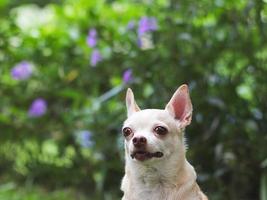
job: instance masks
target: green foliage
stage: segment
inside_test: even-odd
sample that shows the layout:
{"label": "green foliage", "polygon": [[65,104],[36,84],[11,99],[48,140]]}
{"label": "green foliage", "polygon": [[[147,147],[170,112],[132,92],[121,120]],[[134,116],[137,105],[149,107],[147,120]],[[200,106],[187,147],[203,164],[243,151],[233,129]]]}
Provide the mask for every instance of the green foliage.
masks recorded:
{"label": "green foliage", "polygon": [[266,200],[267,198],[267,180],[266,175],[262,175],[261,179],[260,190],[260,200]]}
{"label": "green foliage", "polygon": [[[67,199],[72,196],[76,199],[76,192],[65,192],[62,188],[71,188],[93,199],[118,199],[121,195],[119,190],[120,180],[123,174],[123,142],[119,131],[125,118],[124,95],[126,87],[132,87],[141,108],[163,108],[177,87],[183,83],[189,84],[194,110],[194,118],[186,133],[189,143],[188,158],[196,168],[201,186],[211,199],[266,199],[267,119],[267,80],[267,4],[265,0],[255,1],[251,0],[179,1],[168,0],[140,1],[113,0],[15,1],[0,0],[0,167],[1,171],[0,180],[4,185],[0,186],[0,199]],[[15,80],[11,73],[14,66],[23,61],[27,61],[33,65],[33,74],[25,80]],[[144,16],[157,18],[158,29],[141,37],[137,32],[138,21]],[[47,102],[47,112],[39,117],[28,116],[33,100],[41,98]],[[92,48],[86,42],[88,31],[93,28],[97,29],[98,37],[97,45]],[[20,191],[12,197],[12,191],[21,187],[12,184],[27,185],[28,181],[37,186],[28,192]],[[96,48],[103,59],[94,67],[91,63],[91,56]],[[132,69],[132,81],[126,81],[122,78],[126,69]],[[39,186],[49,192],[60,188],[59,194],[51,192],[51,198],[46,195]],[[5,192],[3,190],[11,181],[12,187]],[[132,20],[135,25],[132,30],[127,27]]]}
{"label": "green foliage", "polygon": [[70,189],[60,190],[47,194],[47,192],[46,191],[36,187],[29,187],[21,188],[17,187],[14,183],[10,182],[0,186],[0,199],[3,200],[7,200],[5,199],[12,200],[38,200],[42,199],[51,200],[63,200],[61,199],[70,200],[76,199],[81,200],[85,200],[86,198],[85,197],[75,193],[76,192]]}

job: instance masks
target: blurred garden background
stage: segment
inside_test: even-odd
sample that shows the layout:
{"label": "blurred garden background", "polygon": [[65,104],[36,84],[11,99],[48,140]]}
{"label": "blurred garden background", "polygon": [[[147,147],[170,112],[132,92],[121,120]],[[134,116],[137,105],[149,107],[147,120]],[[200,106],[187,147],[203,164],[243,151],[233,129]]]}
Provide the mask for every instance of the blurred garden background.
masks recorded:
{"label": "blurred garden background", "polygon": [[121,197],[120,184],[124,168],[123,140],[121,136],[121,125],[126,116],[124,101],[126,87],[131,87],[141,108],[163,108],[177,87],[186,82],[189,86],[194,109],[193,120],[186,132],[189,148],[187,156],[198,172],[198,183],[211,200],[267,200],[267,0],[261,0],[131,0],[0,0],[0,200],[86,200],[115,200]]}

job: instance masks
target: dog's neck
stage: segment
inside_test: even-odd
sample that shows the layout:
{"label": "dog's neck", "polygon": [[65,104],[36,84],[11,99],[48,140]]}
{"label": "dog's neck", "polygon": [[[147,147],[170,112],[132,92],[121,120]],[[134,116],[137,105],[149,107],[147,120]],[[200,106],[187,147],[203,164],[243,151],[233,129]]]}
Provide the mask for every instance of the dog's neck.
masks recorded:
{"label": "dog's neck", "polygon": [[[153,187],[156,185],[160,184],[165,187],[179,187],[184,184],[190,182],[196,182],[196,174],[194,169],[188,162],[184,156],[177,159],[177,157],[175,158],[170,157],[168,160],[162,162],[150,164],[140,163],[136,162],[126,159],[126,175],[130,182],[130,184],[137,185],[145,187]],[[176,156],[178,155],[173,155]]]}
{"label": "dog's neck", "polygon": [[198,199],[196,191],[198,187],[196,183],[196,174],[194,169],[188,162],[185,158],[181,159],[175,159],[171,158],[163,162],[159,162],[158,164],[148,165],[131,161],[126,159],[126,169],[125,175],[123,179],[121,188],[124,194],[123,200],[136,200],[141,199],[145,200],[156,199],[177,199],[181,200],[190,199]]}

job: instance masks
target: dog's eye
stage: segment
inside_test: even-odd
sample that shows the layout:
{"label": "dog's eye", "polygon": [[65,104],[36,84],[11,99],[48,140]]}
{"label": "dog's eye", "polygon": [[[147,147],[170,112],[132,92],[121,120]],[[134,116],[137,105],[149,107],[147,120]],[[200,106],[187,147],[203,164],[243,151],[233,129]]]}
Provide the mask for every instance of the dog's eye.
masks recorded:
{"label": "dog's eye", "polygon": [[132,129],[128,127],[124,127],[126,128],[123,128],[122,132],[123,132],[124,137],[129,137],[127,136],[131,135],[132,131]]}
{"label": "dog's eye", "polygon": [[169,132],[168,131],[165,127],[160,126],[156,126],[158,127],[155,127],[154,131],[159,135],[165,135]]}

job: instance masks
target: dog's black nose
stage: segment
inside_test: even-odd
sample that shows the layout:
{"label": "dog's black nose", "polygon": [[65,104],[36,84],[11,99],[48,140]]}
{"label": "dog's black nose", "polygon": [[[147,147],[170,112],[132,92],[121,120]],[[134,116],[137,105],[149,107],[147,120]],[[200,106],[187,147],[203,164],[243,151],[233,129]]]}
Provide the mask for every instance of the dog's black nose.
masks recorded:
{"label": "dog's black nose", "polygon": [[132,140],[134,146],[138,148],[143,147],[147,144],[147,141],[145,137],[134,137]]}

